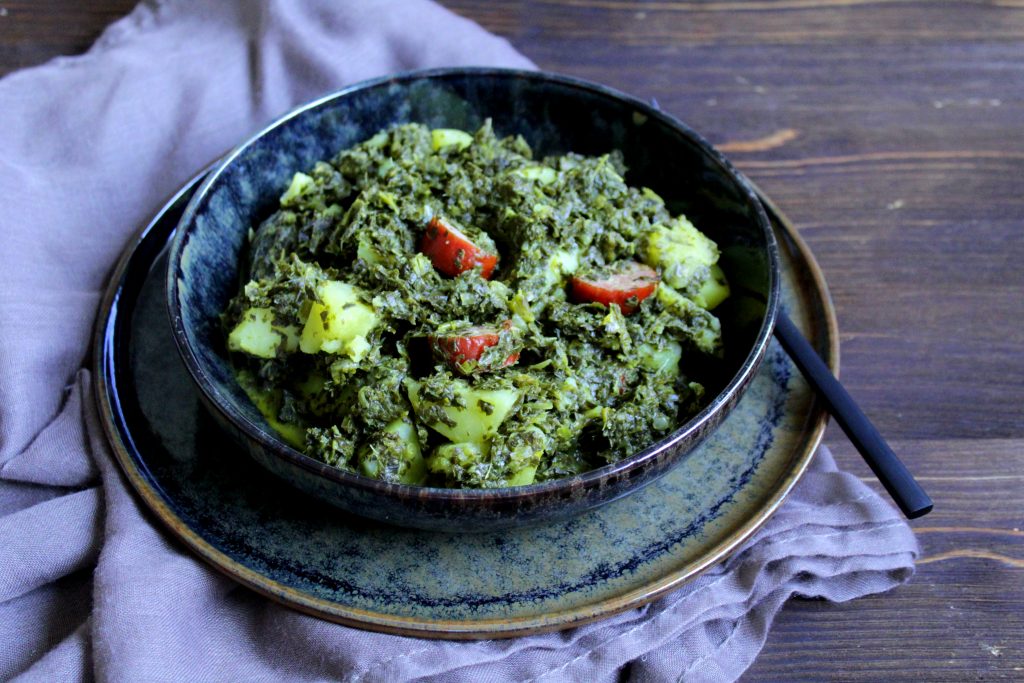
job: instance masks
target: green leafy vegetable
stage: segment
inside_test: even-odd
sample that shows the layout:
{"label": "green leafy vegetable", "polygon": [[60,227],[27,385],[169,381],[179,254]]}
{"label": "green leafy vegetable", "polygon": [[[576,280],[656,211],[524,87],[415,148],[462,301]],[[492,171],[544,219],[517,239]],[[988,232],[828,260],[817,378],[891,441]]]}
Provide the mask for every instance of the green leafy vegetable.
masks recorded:
{"label": "green leafy vegetable", "polygon": [[477,488],[517,486],[576,474],[631,455],[672,430],[701,408],[704,390],[686,371],[722,353],[721,326],[711,310],[730,294],[715,244],[682,216],[672,217],[657,193],[628,186],[620,155],[536,158],[521,137],[497,138],[488,122],[474,133],[412,125],[397,126],[296,174],[281,196],[280,209],[252,229],[245,280],[224,315],[226,347],[234,353],[240,382],[261,412],[287,442],[332,466],[391,482]]}

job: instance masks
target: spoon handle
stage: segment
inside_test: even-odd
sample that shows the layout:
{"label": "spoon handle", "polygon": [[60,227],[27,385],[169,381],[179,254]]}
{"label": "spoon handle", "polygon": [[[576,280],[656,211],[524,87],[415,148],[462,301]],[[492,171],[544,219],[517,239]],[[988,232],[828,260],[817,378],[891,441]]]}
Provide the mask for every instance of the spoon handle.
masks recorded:
{"label": "spoon handle", "polygon": [[878,479],[908,519],[921,517],[932,510],[933,502],[892,450],[878,431],[788,317],[780,309],[775,326],[775,336],[811,385],[824,400],[829,411],[868,464]]}

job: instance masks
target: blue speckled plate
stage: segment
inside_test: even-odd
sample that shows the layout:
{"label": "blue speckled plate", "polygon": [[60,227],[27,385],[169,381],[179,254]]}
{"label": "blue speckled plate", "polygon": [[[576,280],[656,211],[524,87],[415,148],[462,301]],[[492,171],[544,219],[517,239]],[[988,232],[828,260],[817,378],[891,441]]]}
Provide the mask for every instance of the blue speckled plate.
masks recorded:
{"label": "blue speckled plate", "polygon": [[[164,304],[163,284],[168,240],[196,182],[182,190],[126,250],[111,282],[97,329],[95,369],[97,398],[116,457],[139,496],[166,526],[198,555],[239,582],[294,608],[342,623],[380,631],[444,638],[495,638],[570,627],[640,605],[670,591],[729,554],[767,519],[802,474],[824,429],[825,413],[785,354],[774,342],[756,379],[736,410],[699,449],[663,478],[633,495],[566,522],[491,534],[447,534],[399,529],[347,516],[341,511],[315,502],[274,479],[217,430],[203,409],[173,345]],[[784,307],[834,368],[839,361],[834,313],[820,273],[802,241],[767,201],[777,231],[782,259]]]}

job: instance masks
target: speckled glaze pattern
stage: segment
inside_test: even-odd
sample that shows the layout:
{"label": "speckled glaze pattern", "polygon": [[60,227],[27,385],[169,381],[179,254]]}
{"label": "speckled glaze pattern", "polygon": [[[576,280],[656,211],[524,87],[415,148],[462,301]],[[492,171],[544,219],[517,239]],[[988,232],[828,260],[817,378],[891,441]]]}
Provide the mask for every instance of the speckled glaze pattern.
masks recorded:
{"label": "speckled glaze pattern", "polygon": [[[768,220],[750,185],[702,138],[679,122],[641,102],[598,85],[543,73],[490,69],[448,69],[399,76],[365,83],[326,97],[289,114],[235,150],[204,180],[185,210],[168,257],[167,298],[174,339],[213,419],[265,468],[304,491],[351,512],[398,525],[449,531],[484,531],[567,518],[635,491],[664,474],[706,437],[734,407],[755,374],[766,352],[778,302],[777,248]],[[734,286],[763,304],[763,314],[741,325],[728,304],[718,310],[728,342],[726,362],[707,387],[714,398],[700,414],[635,456],[580,476],[516,489],[494,490],[454,490],[387,484],[331,468],[296,451],[277,438],[234,380],[225,349],[219,315],[238,288],[238,271],[249,229],[270,214],[294,174],[397,123],[418,122],[431,126],[475,130],[489,116],[498,135],[523,134],[537,155],[623,151],[630,184],[650,187],[665,198],[673,212],[684,212],[722,246],[722,266]]]}
{"label": "speckled glaze pattern", "polygon": [[[745,396],[718,430],[668,474],[635,494],[564,521],[491,533],[459,534],[403,529],[354,517],[283,484],[260,468],[214,424],[184,366],[177,360],[162,301],[167,240],[193,188],[194,182],[129,246],[111,282],[97,328],[95,370],[97,400],[115,455],[134,489],[159,520],[192,551],[232,578],[282,603],[323,618],[374,630],[441,638],[495,638],[570,627],[639,605],[670,591],[734,551],[771,515],[806,468],[825,425],[825,411],[774,341]],[[834,314],[822,278],[805,246],[773,212],[781,253],[783,302],[790,315],[834,369],[838,364],[838,348]]]}

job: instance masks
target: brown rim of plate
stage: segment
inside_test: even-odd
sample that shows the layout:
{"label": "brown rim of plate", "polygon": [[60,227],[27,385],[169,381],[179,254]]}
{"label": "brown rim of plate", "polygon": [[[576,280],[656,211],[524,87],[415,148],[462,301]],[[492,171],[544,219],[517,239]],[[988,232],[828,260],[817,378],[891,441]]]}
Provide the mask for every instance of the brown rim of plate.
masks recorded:
{"label": "brown rim of plate", "polygon": [[[95,324],[93,359],[94,392],[106,435],[121,469],[136,492],[168,530],[215,569],[254,591],[296,610],[337,623],[362,629],[406,636],[458,640],[507,638],[566,629],[590,623],[648,603],[680,587],[730,555],[762,526],[789,494],[808,466],[827,426],[828,416],[819,398],[815,397],[808,418],[808,428],[792,469],[778,481],[766,504],[752,517],[701,558],[642,587],[599,602],[540,615],[511,619],[489,619],[476,621],[430,620],[389,615],[338,605],[329,601],[315,598],[277,582],[239,563],[215,548],[178,518],[141,474],[116,430],[103,363],[106,325],[116,299],[121,275],[142,238],[176,200],[195,185],[194,181],[175,194],[151,222],[133,238],[118,261],[104,296]],[[824,277],[813,255],[789,220],[763,192],[751,183],[762,202],[781,227],[786,239],[780,246],[792,250],[805,265],[813,288],[819,293],[824,329],[814,331],[827,337],[827,365],[837,374],[839,366],[838,326],[834,308]]]}

